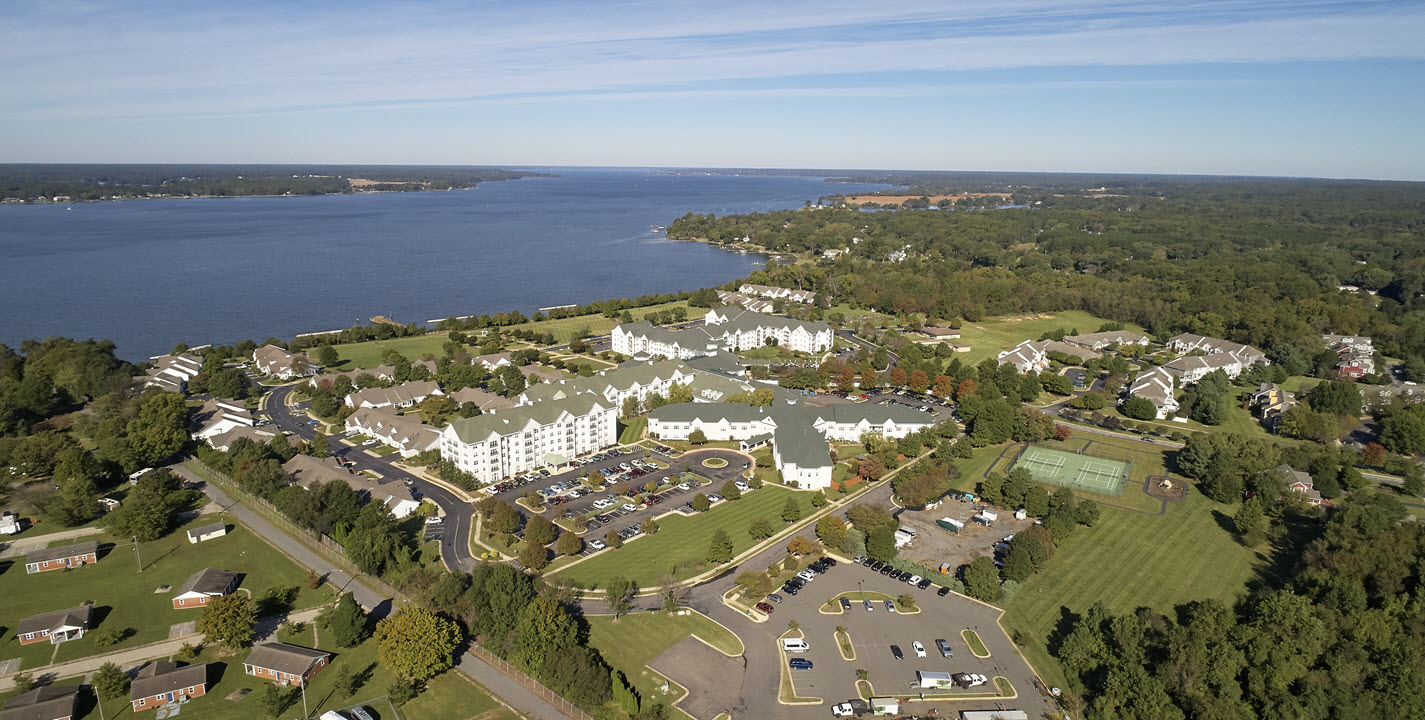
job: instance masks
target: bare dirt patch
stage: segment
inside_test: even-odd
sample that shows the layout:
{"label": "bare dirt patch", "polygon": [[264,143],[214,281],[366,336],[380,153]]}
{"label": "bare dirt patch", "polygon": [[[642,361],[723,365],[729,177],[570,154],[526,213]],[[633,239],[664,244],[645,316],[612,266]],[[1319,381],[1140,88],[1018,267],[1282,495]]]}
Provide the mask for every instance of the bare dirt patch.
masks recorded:
{"label": "bare dirt patch", "polygon": [[[913,542],[899,551],[901,556],[922,564],[934,572],[942,563],[956,568],[980,556],[993,556],[993,545],[1008,535],[1022,531],[1033,524],[1033,519],[1015,520],[1012,512],[1001,510],[998,521],[988,528],[971,522],[970,518],[975,514],[975,503],[946,500],[938,508],[919,511],[906,511],[900,514],[900,525],[913,529],[917,534]],[[945,517],[960,520],[966,524],[961,533],[952,533],[935,524],[935,520]]]}
{"label": "bare dirt patch", "polygon": [[1180,502],[1185,499],[1187,492],[1187,482],[1181,478],[1169,478],[1159,475],[1148,476],[1144,484],[1144,492],[1151,497],[1168,502]]}

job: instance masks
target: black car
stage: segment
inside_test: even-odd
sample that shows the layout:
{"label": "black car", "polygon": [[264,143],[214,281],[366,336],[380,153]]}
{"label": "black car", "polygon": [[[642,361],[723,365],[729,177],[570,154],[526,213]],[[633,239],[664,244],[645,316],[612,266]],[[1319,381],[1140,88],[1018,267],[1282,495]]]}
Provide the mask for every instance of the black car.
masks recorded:
{"label": "black car", "polygon": [[879,571],[886,565],[881,561],[874,561],[869,567],[874,571]]}
{"label": "black car", "polygon": [[920,581],[916,586],[920,589],[927,589],[931,585],[931,581],[927,578]]}
{"label": "black car", "polygon": [[890,566],[886,566],[881,568],[879,572],[881,575],[888,576],[894,571]]}
{"label": "black car", "polygon": [[799,587],[789,584],[785,584],[781,589],[783,593],[794,596],[799,593]]}
{"label": "black car", "polygon": [[898,645],[890,645],[890,649],[891,653],[895,659],[900,660],[904,660],[904,655],[901,649]]}
{"label": "black car", "polygon": [[876,561],[868,557],[863,560],[861,564],[866,567],[871,567]]}
{"label": "black car", "polygon": [[840,597],[840,604],[843,611],[847,611],[850,610],[851,606],[849,599],[845,597]]}
{"label": "black car", "polygon": [[799,588],[803,587],[805,585],[806,581],[799,577],[793,577],[787,581],[787,584],[793,585]]}
{"label": "black car", "polygon": [[948,587],[941,586],[937,591],[937,595],[943,597],[949,594],[950,591]]}

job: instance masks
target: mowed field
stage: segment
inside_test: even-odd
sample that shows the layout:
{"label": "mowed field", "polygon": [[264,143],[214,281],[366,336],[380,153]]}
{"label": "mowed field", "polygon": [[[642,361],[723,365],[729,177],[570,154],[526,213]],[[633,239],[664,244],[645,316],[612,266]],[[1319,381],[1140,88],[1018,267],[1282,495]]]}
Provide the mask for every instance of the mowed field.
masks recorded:
{"label": "mowed field", "polygon": [[[1063,441],[1042,441],[1035,446],[1070,453],[1077,453],[1088,444],[1087,456],[1132,463],[1128,480],[1121,495],[1102,494],[1073,489],[1077,497],[1089,499],[1105,505],[1155,513],[1160,509],[1162,502],[1143,493],[1144,484],[1149,476],[1165,474],[1165,462],[1162,449],[1150,444],[1080,432]],[[990,466],[990,470],[1006,474],[1012,469],[1014,458],[1019,454],[1022,444],[1013,444],[1000,456],[997,446]],[[978,483],[983,477],[985,470],[981,469],[970,480]],[[1051,494],[1061,486],[1046,483],[1045,487]],[[964,488],[972,489],[972,483]]]}
{"label": "mowed field", "polygon": [[1163,517],[1104,507],[1100,522],[1091,528],[1079,527],[1058,551],[1046,571],[1028,579],[1009,605],[1003,621],[1008,631],[1023,631],[1033,642],[1024,650],[1029,660],[1051,685],[1063,683],[1062,671],[1046,650],[1045,642],[1066,612],[1081,614],[1099,600],[1115,613],[1127,613],[1144,606],[1169,615],[1177,605],[1207,598],[1230,602],[1245,590],[1245,585],[1268,559],[1262,554],[1239,544],[1219,522],[1219,516],[1230,518],[1237,508],[1218,504],[1193,491],[1183,503],[1169,504]]}
{"label": "mowed field", "polygon": [[339,345],[333,345],[343,363],[335,369],[341,370],[362,369],[371,369],[381,365],[385,356],[393,350],[398,352],[411,361],[419,360],[423,354],[429,353],[438,357],[443,354],[443,346],[448,339],[445,333]]}
{"label": "mowed field", "polygon": [[[239,572],[239,591],[257,598],[269,587],[300,587],[296,607],[310,607],[334,598],[329,585],[315,591],[306,588],[306,572],[281,553],[226,515],[204,515],[161,539],[138,545],[144,565],[140,574],[131,541],[104,535],[91,536],[101,542],[99,562],[78,568],[26,574],[23,559],[18,557],[0,575],[0,596],[6,597],[0,617],[0,625],[14,630],[20,618],[94,602],[97,625],[85,637],[51,646],[48,642],[21,646],[13,631],[0,640],[0,659],[20,658],[24,669],[62,661],[113,651],[167,639],[171,624],[198,620],[201,609],[173,610],[171,595],[190,575],[207,567]],[[227,535],[197,544],[188,543],[184,529],[222,520],[230,527]],[[132,629],[131,637],[115,646],[98,648],[91,632],[112,627]],[[161,585],[169,585],[169,592],[155,592]],[[66,540],[52,543],[63,546],[77,541]]]}
{"label": "mowed field", "polygon": [[[553,334],[556,344],[565,344],[572,340],[575,332],[582,327],[587,329],[591,336],[608,335],[620,321],[616,319],[608,318],[601,314],[595,314],[568,318],[555,319],[512,326],[508,329],[528,330],[537,334],[549,333]],[[700,308],[690,308],[684,300],[675,302],[630,309],[629,312],[635,321],[643,319],[645,315],[679,307],[689,308],[688,319],[697,319],[707,311]]]}
{"label": "mowed field", "polygon": [[[978,323],[965,322],[961,329],[961,338],[956,342],[970,345],[972,349],[968,352],[955,355],[962,363],[977,364],[986,359],[994,358],[998,353],[1012,348],[1025,340],[1035,340],[1046,332],[1061,328],[1072,331],[1076,329],[1082,334],[1095,332],[1100,326],[1109,321],[1095,317],[1084,311],[1064,311],[1060,312],[987,319]],[[1134,332],[1143,332],[1140,327],[1129,324],[1125,328]]]}
{"label": "mowed field", "polygon": [[[728,629],[696,612],[681,616],[670,616],[662,611],[625,615],[615,624],[611,615],[586,616],[590,627],[589,644],[598,650],[613,668],[620,670],[643,698],[662,703],[672,708],[672,703],[681,697],[684,689],[670,681],[670,691],[664,694],[661,689],[665,678],[647,667],[647,663],[689,635],[695,635],[725,654],[740,655],[744,650],[741,640]],[[674,709],[677,717],[689,717],[681,711]]]}
{"label": "mowed field", "polygon": [[[675,513],[658,519],[660,530],[653,536],[639,536],[618,549],[604,550],[581,562],[555,572],[578,582],[585,587],[597,587],[606,579],[620,576],[632,579],[641,587],[655,587],[664,575],[676,566],[676,577],[685,578],[706,570],[704,559],[714,533],[719,527],[727,532],[733,544],[735,555],[748,550],[755,542],[747,529],[760,517],[768,517],[778,531],[785,526],[780,517],[788,497],[795,497],[801,506],[803,517],[811,513],[810,492],[769,485],[745,494],[739,500],[718,502],[707,512],[687,517]],[[720,486],[705,486],[703,493],[720,493]],[[585,539],[603,538],[596,532]]]}

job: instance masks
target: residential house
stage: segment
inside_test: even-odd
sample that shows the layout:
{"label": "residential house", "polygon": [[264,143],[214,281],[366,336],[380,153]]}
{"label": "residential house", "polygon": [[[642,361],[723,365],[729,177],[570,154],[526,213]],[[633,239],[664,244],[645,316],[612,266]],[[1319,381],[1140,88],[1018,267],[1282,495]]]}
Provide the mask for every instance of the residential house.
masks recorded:
{"label": "residential house", "polygon": [[323,651],[277,642],[269,642],[256,645],[243,663],[245,674],[272,680],[282,685],[305,685],[319,672],[328,665],[331,654]]}
{"label": "residential house", "polygon": [[1267,362],[1265,353],[1253,347],[1220,339],[1186,333],[1172,337],[1166,344],[1167,349],[1179,353],[1187,353],[1199,351],[1209,355],[1220,354],[1229,354],[1238,358],[1243,367]]}
{"label": "residential house", "polygon": [[719,402],[733,395],[751,390],[751,385],[719,375],[700,371],[679,360],[648,361],[627,361],[614,370],[606,370],[589,377],[578,377],[528,388],[519,398],[519,405],[527,405],[549,399],[561,399],[587,393],[596,395],[616,408],[621,408],[624,401],[632,397],[642,402],[652,395],[668,396],[674,385],[686,386],[693,394],[694,402]]}
{"label": "residential house", "polygon": [[192,698],[206,694],[207,676],[207,663],[180,667],[177,663],[166,661],[155,661],[140,669],[130,688],[131,706],[134,712],[158,708],[169,704],[186,702]]}
{"label": "residential house", "polygon": [[75,717],[79,685],[46,685],[31,690],[11,698],[5,702],[0,712],[0,720],[70,720]]}
{"label": "residential house", "polygon": [[1275,383],[1261,383],[1258,390],[1250,396],[1249,405],[1252,410],[1262,421],[1263,425],[1269,429],[1273,429],[1280,422],[1281,414],[1296,404],[1292,396]]}
{"label": "residential house", "polygon": [[706,313],[704,326],[681,331],[672,331],[643,322],[621,324],[612,332],[612,347],[615,352],[636,357],[662,356],[672,359],[687,359],[714,354],[720,350],[738,352],[762,347],[772,342],[790,350],[813,353],[829,350],[834,342],[834,333],[828,324],[821,322],[807,322],[740,309],[716,308]]}
{"label": "residential house", "polygon": [[1322,335],[1328,349],[1335,351],[1338,357],[1337,372],[1342,378],[1357,379],[1375,372],[1373,344],[1371,338],[1362,336],[1332,335]]}
{"label": "residential house", "polygon": [[477,364],[483,366],[487,371],[494,372],[504,367],[512,366],[512,353],[508,351],[479,356],[472,358],[471,364]]}
{"label": "residential house", "polygon": [[485,485],[548,464],[562,465],[570,458],[615,444],[617,440],[616,419],[618,411],[612,404],[589,392],[561,399],[550,399],[490,414],[456,420],[446,427],[440,437],[441,455]]}
{"label": "residential house", "polygon": [[156,387],[163,391],[181,393],[186,392],[187,383],[202,372],[203,359],[187,352],[177,355],[168,355],[152,358],[153,366],[145,376],[144,387]]}
{"label": "residential house", "polygon": [[1194,384],[1210,373],[1221,370],[1230,378],[1236,378],[1247,367],[1238,355],[1227,353],[1205,355],[1190,355],[1177,358],[1161,366],[1177,375],[1184,386]]}
{"label": "residential house", "polygon": [[520,403],[518,398],[507,397],[492,393],[480,388],[465,388],[449,394],[450,398],[461,406],[472,403],[476,405],[483,412],[492,412],[513,407]]}
{"label": "residential house", "polygon": [[418,404],[431,396],[444,394],[436,381],[409,381],[393,387],[373,387],[353,392],[345,397],[345,404],[350,407],[359,408],[382,408],[389,407],[406,408]]}
{"label": "residential house", "polygon": [[66,568],[77,567],[96,562],[99,545],[98,541],[88,541],[59,547],[36,550],[26,554],[26,574]]}
{"label": "residential house", "polygon": [[219,597],[227,595],[234,591],[237,585],[237,572],[211,568],[206,568],[191,575],[177,590],[171,602],[174,609],[195,609],[205,607],[210,597]]}
{"label": "residential house", "polygon": [[1157,419],[1166,419],[1180,408],[1174,395],[1175,375],[1164,367],[1155,367],[1138,374],[1128,388],[1126,397],[1140,397],[1152,402],[1157,410]]}
{"label": "residential house", "polygon": [[774,303],[770,300],[744,295],[740,293],[727,291],[718,291],[718,296],[721,303],[725,305],[734,305],[756,312],[769,313],[774,312]]}
{"label": "residential house", "polygon": [[828,441],[856,441],[866,432],[892,438],[901,438],[934,424],[933,416],[907,407],[891,405],[842,404],[825,407],[787,406],[760,407],[737,403],[682,403],[660,407],[649,413],[648,434],[663,440],[686,440],[695,430],[701,430],[710,441],[741,441],[749,448],[771,441],[774,464],[787,482],[804,489],[824,489],[830,486],[835,463],[830,458]]}
{"label": "residential house", "polygon": [[920,332],[932,339],[939,341],[960,339],[961,333],[960,329],[940,326],[925,326],[921,328]]}
{"label": "residential house", "polygon": [[745,283],[739,287],[739,292],[745,295],[761,297],[772,299],[786,299],[793,302],[808,304],[814,303],[817,295],[812,291]]}
{"label": "residential house", "polygon": [[543,367],[539,365],[531,363],[519,367],[520,372],[524,375],[528,384],[556,382],[563,379],[565,377],[563,373],[556,369]]}
{"label": "residential house", "polygon": [[833,259],[846,252],[847,252],[847,249],[841,248],[833,248],[822,251],[821,256],[826,259]]}
{"label": "residential house", "polygon": [[1050,362],[1044,349],[1044,343],[1040,341],[1026,340],[1010,350],[1001,352],[997,356],[1000,365],[1007,364],[1012,364],[1023,374],[1040,371],[1048,368]]}
{"label": "residential house", "polygon": [[235,428],[244,427],[250,428],[255,427],[256,421],[250,412],[241,401],[214,398],[206,401],[190,418],[190,433],[194,439],[207,441],[211,438],[227,433]]}
{"label": "residential house", "polygon": [[224,536],[227,532],[227,525],[223,522],[218,522],[187,530],[187,537],[189,542],[194,544]]}
{"label": "residential house", "polygon": [[1106,331],[1085,334],[1065,336],[1063,342],[1081,346],[1097,352],[1115,346],[1135,345],[1144,346],[1149,345],[1149,337],[1140,334],[1126,331]]}
{"label": "residential house", "polygon": [[611,333],[611,347],[614,352],[635,357],[663,357],[675,359],[688,359],[708,354],[716,348],[706,333],[697,330],[673,331],[654,325],[646,321],[619,324]]}
{"label": "residential house", "polygon": [[1296,470],[1286,464],[1282,464],[1275,469],[1284,473],[1287,479],[1289,489],[1305,496],[1307,503],[1313,506],[1331,506],[1335,504],[1331,501],[1323,498],[1319,492],[1314,487],[1314,480],[1308,473]]}
{"label": "residential house", "polygon": [[1102,354],[1083,346],[1060,341],[1045,340],[1037,342],[1038,347],[1047,355],[1051,353],[1058,353],[1076,358],[1082,362],[1101,358]]}
{"label": "residential house", "polygon": [[17,635],[21,645],[25,645],[48,641],[51,645],[81,638],[90,627],[92,620],[92,604],[85,604],[76,607],[23,618],[17,623]]}
{"label": "residential house", "polygon": [[338,465],[334,459],[321,459],[299,454],[283,465],[284,471],[291,475],[297,484],[308,487],[314,484],[335,481],[344,482],[368,502],[376,502],[388,508],[394,517],[400,519],[408,516],[419,508],[420,502],[415,499],[408,487],[397,481],[383,482],[365,475],[351,472]]}
{"label": "residential house", "polygon": [[345,420],[346,432],[364,434],[396,449],[404,459],[436,447],[439,442],[440,430],[425,424],[415,416],[399,415],[389,408],[360,408]]}
{"label": "residential house", "polygon": [[289,379],[314,375],[318,368],[304,356],[290,353],[275,345],[265,345],[254,350],[253,357],[254,364],[261,373],[282,379]]}
{"label": "residential house", "polygon": [[277,433],[253,427],[237,426],[225,432],[217,434],[207,438],[208,445],[225,453],[238,438],[246,438],[255,443],[264,444],[274,438]]}

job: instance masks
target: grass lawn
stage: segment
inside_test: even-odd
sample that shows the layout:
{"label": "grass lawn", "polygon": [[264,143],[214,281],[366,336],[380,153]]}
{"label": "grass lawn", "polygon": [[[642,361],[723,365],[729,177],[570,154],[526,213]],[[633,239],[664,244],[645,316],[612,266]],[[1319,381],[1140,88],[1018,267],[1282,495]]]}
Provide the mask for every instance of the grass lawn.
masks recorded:
{"label": "grass lawn", "polygon": [[627,422],[619,421],[620,434],[618,444],[631,444],[636,442],[642,437],[647,425],[648,420],[646,415],[640,415]]}
{"label": "grass lawn", "polygon": [[382,364],[384,356],[394,349],[411,361],[419,360],[422,355],[428,353],[438,356],[443,354],[443,346],[448,339],[445,333],[348,344],[333,345],[343,362],[335,369],[342,370],[375,368]]}
{"label": "grass lawn", "polygon": [[640,536],[617,550],[605,550],[578,564],[557,572],[587,587],[595,587],[608,578],[618,576],[629,577],[641,587],[654,587],[669,569],[676,568],[676,576],[683,579],[709,569],[703,559],[715,531],[719,528],[726,530],[734,546],[734,555],[744,552],[756,542],[748,532],[752,522],[761,517],[768,517],[778,529],[785,527],[780,518],[787,497],[797,497],[805,516],[811,513],[810,492],[793,490],[776,486],[766,487],[743,495],[739,500],[717,503],[708,512],[689,517],[673,514],[659,519],[660,529],[654,537]]}
{"label": "grass lawn", "polygon": [[[336,648],[321,634],[317,648],[335,653],[331,664],[313,678],[306,692],[309,716],[316,717],[329,710],[341,710],[363,703],[383,720],[391,716],[390,704],[383,698],[394,677],[378,664],[375,640],[370,640],[355,648]],[[270,682],[243,674],[242,663],[250,649],[230,650],[216,647],[204,649],[196,662],[210,662],[207,694],[182,706],[181,717],[196,720],[244,720],[266,716],[260,706],[261,694]],[[431,680],[422,694],[399,709],[401,717],[440,720],[517,720],[519,716],[504,709],[496,700],[454,669]],[[334,688],[338,666],[349,667],[355,674],[370,673],[353,697],[340,696]],[[151,716],[151,711],[141,715],[127,711],[128,702],[121,698],[105,704],[105,717],[112,718],[121,713],[127,716]],[[294,701],[281,717],[298,717],[302,711],[301,695],[293,693]],[[252,691],[238,701],[227,700],[230,694],[243,688]],[[311,647],[310,625],[304,643],[295,643]],[[99,718],[98,712],[80,718]]]}
{"label": "grass lawn", "polygon": [[[168,638],[170,624],[198,620],[201,610],[172,610],[171,592],[154,593],[161,584],[175,589],[194,573],[208,566],[241,573],[239,587],[250,591],[255,598],[271,586],[296,586],[301,588],[296,604],[298,608],[310,607],[333,598],[329,585],[315,592],[306,588],[306,571],[226,515],[204,515],[165,537],[138,547],[145,567],[139,574],[131,542],[106,535],[92,536],[101,541],[100,562],[80,568],[25,574],[22,561],[10,566],[0,577],[0,595],[7,597],[0,625],[14,629],[20,618],[79,605],[94,600],[98,628],[133,628],[134,634],[118,645],[97,648],[92,634],[54,646],[41,642],[22,647],[13,632],[0,639],[0,659],[20,657],[23,669],[49,664],[52,651],[57,662],[159,641]],[[188,544],[184,528],[213,523],[221,518],[232,528],[225,536],[197,544]],[[58,541],[59,546],[75,541]]]}
{"label": "grass lawn", "polygon": [[[1149,475],[1162,475],[1165,471],[1164,448],[1143,442],[1079,433],[1064,441],[1046,441],[1038,443],[1038,447],[1074,453],[1091,441],[1087,454],[1107,459],[1132,463],[1128,481],[1125,485],[1122,494],[1117,496],[1074,490],[1076,497],[1091,499],[1100,503],[1154,513],[1160,509],[1162,502],[1143,493],[1143,484]],[[993,457],[993,471],[1008,473],[1021,445],[1015,444],[1000,458],[997,446]],[[1058,489],[1058,485],[1044,484],[1051,494]],[[982,477],[983,469],[973,477],[977,481]]]}
{"label": "grass lawn", "polygon": [[1171,613],[1176,605],[1195,600],[1214,598],[1231,603],[1268,558],[1239,544],[1219,521],[1229,522],[1236,507],[1220,505],[1193,491],[1183,503],[1169,504],[1165,516],[1152,516],[1105,507],[1099,523],[1091,528],[1079,528],[1058,550],[1046,571],[1028,579],[1008,606],[1003,625],[1012,632],[1021,631],[1033,641],[1023,652],[1050,685],[1063,684],[1063,673],[1044,648],[1047,635],[1054,631],[1064,612],[1083,613],[1095,602],[1103,601],[1112,612],[1122,614],[1144,606],[1161,613]]}
{"label": "grass lawn", "polygon": [[589,644],[598,649],[611,666],[623,672],[628,681],[638,690],[640,696],[669,706],[682,695],[683,689],[670,681],[670,692],[666,694],[661,691],[664,678],[647,667],[649,662],[687,636],[694,635],[726,654],[741,655],[744,649],[738,637],[726,628],[697,613],[681,616],[670,616],[662,611],[625,615],[615,624],[609,615],[587,617],[590,627]]}
{"label": "grass lawn", "polygon": [[[1094,332],[1107,321],[1093,316],[1084,311],[1065,311],[1051,314],[1046,318],[1022,319],[994,318],[975,323],[965,322],[961,329],[961,338],[957,342],[971,345],[970,352],[955,355],[965,364],[975,365],[1017,345],[1022,341],[1038,339],[1043,333],[1060,328],[1071,330],[1077,329],[1081,334]],[[1125,325],[1129,331],[1142,332],[1138,326]]]}
{"label": "grass lawn", "polygon": [[[557,344],[568,343],[579,328],[587,328],[589,335],[596,336],[609,334],[620,322],[616,319],[608,318],[601,314],[578,316],[579,317],[556,319],[511,326],[507,329],[527,330],[539,334],[552,333]],[[647,314],[679,307],[689,307],[684,300],[670,303],[650,306],[643,308],[634,308],[629,310],[635,321],[640,320]],[[699,308],[689,308],[688,319],[692,319],[707,311]]]}
{"label": "grass lawn", "polygon": [[1279,385],[1284,390],[1290,392],[1300,392],[1310,390],[1323,381],[1323,379],[1305,376],[1291,376],[1284,382]]}

